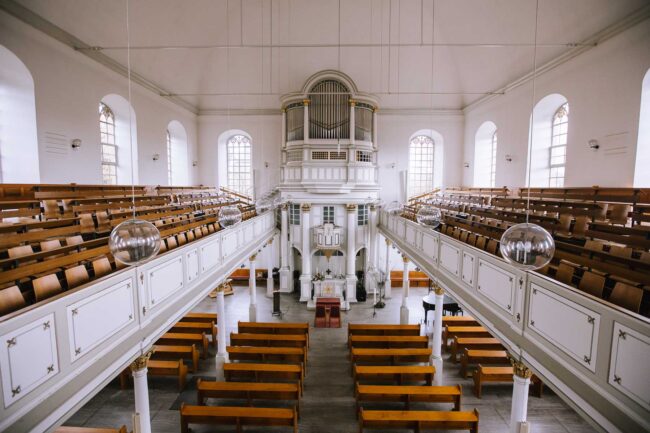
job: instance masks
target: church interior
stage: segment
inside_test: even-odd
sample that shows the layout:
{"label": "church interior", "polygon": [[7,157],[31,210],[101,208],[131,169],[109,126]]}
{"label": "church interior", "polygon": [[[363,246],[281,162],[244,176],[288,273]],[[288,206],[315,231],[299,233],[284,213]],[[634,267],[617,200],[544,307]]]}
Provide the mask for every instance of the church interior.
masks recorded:
{"label": "church interior", "polygon": [[0,433],[356,432],[611,433],[650,433],[650,2],[637,0],[0,0]]}

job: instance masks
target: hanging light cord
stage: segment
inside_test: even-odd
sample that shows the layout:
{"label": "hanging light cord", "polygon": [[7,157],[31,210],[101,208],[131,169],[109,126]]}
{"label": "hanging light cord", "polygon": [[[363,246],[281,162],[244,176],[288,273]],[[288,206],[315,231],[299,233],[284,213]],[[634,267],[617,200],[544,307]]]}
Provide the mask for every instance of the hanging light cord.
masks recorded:
{"label": "hanging light cord", "polygon": [[136,218],[135,189],[134,166],[135,165],[133,143],[132,116],[133,118],[132,101],[132,89],[131,76],[130,37],[129,12],[129,0],[126,0],[126,22],[127,44],[127,57],[128,101],[129,105],[128,109],[129,113],[129,137],[130,143],[131,165],[130,169],[131,173],[132,210],[132,214],[134,221]]}
{"label": "hanging light cord", "polygon": [[526,216],[526,224],[530,223],[529,222],[530,208],[531,188],[530,182],[531,180],[532,156],[533,132],[535,125],[534,121],[536,90],[536,85],[537,63],[536,65],[537,49],[538,23],[539,0],[537,0],[536,3],[535,17],[534,34],[533,63],[532,97],[531,102],[531,116],[529,138],[527,168],[527,193]]}

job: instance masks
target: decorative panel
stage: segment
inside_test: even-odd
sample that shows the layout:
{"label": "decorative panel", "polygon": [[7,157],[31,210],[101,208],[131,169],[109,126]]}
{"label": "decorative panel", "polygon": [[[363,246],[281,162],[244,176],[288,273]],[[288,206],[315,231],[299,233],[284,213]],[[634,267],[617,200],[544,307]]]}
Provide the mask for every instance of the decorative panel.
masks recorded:
{"label": "decorative panel", "polygon": [[433,263],[437,263],[438,253],[438,238],[427,234],[423,234],[422,239],[422,250],[426,256],[426,257],[431,258]]}
{"label": "decorative panel", "polygon": [[473,287],[474,282],[475,258],[473,255],[463,251],[462,256],[463,256],[462,263],[462,273],[461,278],[463,282]]}
{"label": "decorative panel", "polygon": [[70,354],[73,362],[86,354],[109,338],[118,333],[121,329],[134,321],[135,312],[133,285],[131,279],[127,279],[68,306],[66,312],[69,326]]}
{"label": "decorative panel", "polygon": [[590,370],[595,371],[597,348],[598,333],[600,318],[599,314],[553,292],[535,284],[531,284],[531,293],[529,303],[529,310],[528,327],[535,331],[555,346]]}
{"label": "decorative panel", "polygon": [[453,274],[457,276],[459,275],[460,251],[459,249],[443,241],[442,240],[440,250],[440,264],[444,269]]}
{"label": "decorative panel", "polygon": [[650,377],[648,373],[648,366],[650,362],[650,338],[615,321],[614,328],[608,383],[630,397],[650,411]]}
{"label": "decorative panel", "polygon": [[5,408],[23,397],[38,386],[56,375],[59,371],[54,314],[52,313],[22,327],[1,336],[0,357],[0,373],[2,380],[2,384]]}
{"label": "decorative panel", "polygon": [[220,240],[219,238],[206,244],[201,246],[200,250],[201,260],[200,259],[202,272],[205,272],[209,270],[217,267],[220,261]]}
{"label": "decorative panel", "polygon": [[224,260],[230,255],[234,253],[237,249],[237,232],[231,232],[222,236],[222,256]]}
{"label": "decorative panel", "polygon": [[186,259],[187,279],[188,283],[190,283],[197,279],[199,275],[199,255],[197,249],[194,249],[186,253]]}
{"label": "decorative panel", "polygon": [[479,265],[477,278],[478,288],[479,292],[511,315],[513,314],[513,307],[515,304],[515,275],[496,266],[485,260],[479,259]]}
{"label": "decorative panel", "polygon": [[416,231],[413,227],[409,226],[406,226],[405,233],[406,231],[406,236],[405,238],[407,243],[414,246],[416,245]]}
{"label": "decorative panel", "polygon": [[179,256],[173,259],[155,267],[147,271],[148,273],[148,279],[149,305],[152,307],[160,303],[177,291],[183,288],[184,282],[182,256]]}

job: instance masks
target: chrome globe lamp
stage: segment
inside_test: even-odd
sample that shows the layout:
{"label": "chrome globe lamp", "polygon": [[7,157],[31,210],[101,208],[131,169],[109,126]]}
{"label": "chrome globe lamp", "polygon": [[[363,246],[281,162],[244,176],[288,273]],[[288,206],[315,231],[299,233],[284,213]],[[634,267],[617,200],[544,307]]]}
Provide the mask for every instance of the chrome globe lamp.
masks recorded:
{"label": "chrome globe lamp", "polygon": [[502,256],[507,262],[516,267],[523,270],[534,270],[539,269],[547,265],[553,257],[555,250],[555,244],[552,235],[542,227],[536,224],[528,223],[522,223],[513,226],[506,230],[503,234],[500,241],[500,251]]}
{"label": "chrome globe lamp", "polygon": [[219,223],[222,228],[227,228],[233,226],[238,223],[242,221],[242,214],[238,207],[234,206],[225,206],[220,209],[218,219]]}
{"label": "chrome globe lamp", "polygon": [[159,230],[152,223],[142,220],[132,219],[121,223],[114,228],[109,237],[109,248],[115,260],[127,265],[136,265],[141,264],[153,258],[159,252],[161,244],[161,238]]}

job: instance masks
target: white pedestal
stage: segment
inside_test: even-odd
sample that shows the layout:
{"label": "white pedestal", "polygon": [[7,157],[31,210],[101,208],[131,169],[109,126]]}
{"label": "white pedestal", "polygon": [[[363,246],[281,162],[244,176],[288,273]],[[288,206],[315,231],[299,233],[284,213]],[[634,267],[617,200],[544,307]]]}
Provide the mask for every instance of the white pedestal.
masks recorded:
{"label": "white pedestal", "polygon": [[293,292],[293,280],[291,275],[291,271],[288,267],[283,269],[280,269],[279,273],[280,281],[280,291],[285,292]]}
{"label": "white pedestal", "polygon": [[308,302],[311,297],[312,279],[311,275],[302,275],[300,278],[300,297],[299,302]]}
{"label": "white pedestal", "polygon": [[408,324],[409,322],[409,311],[408,307],[404,306],[401,306],[400,309],[400,324]]}

